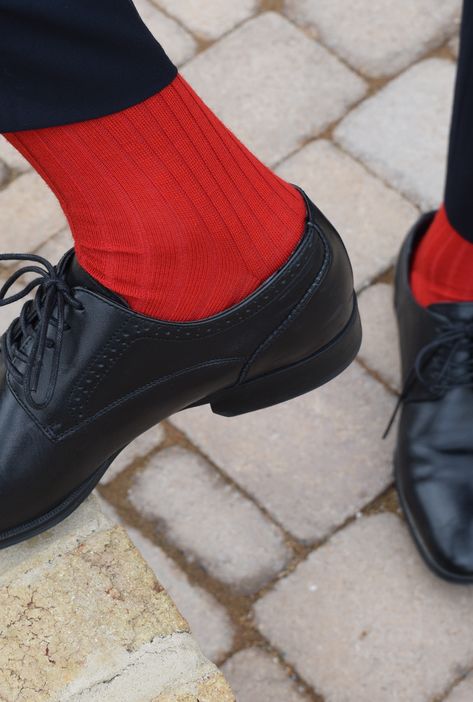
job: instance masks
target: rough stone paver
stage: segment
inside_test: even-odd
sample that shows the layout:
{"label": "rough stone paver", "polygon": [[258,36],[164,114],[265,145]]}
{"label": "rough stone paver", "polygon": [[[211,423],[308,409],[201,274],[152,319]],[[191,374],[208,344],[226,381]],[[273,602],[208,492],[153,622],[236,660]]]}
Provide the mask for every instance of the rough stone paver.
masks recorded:
{"label": "rough stone paver", "polygon": [[255,648],[251,648],[239,652],[227,661],[223,667],[223,671],[237,698],[238,702],[308,702],[307,696],[300,691],[296,683],[290,679],[278,660],[262,650]]}
{"label": "rough stone paver", "polygon": [[183,71],[185,77],[203,98],[246,145],[267,163],[274,164],[299,147],[308,137],[316,135],[332,122],[342,116],[350,105],[362,97],[366,89],[365,83],[322,47],[282,17],[270,12],[251,20],[191,61]]}
{"label": "rough stone paver", "polygon": [[343,120],[335,132],[335,139],[356,157],[362,160],[367,166],[424,209],[437,207],[442,198],[448,137],[455,71],[454,63],[441,59],[428,59],[410,68],[372,97],[366,100]]}
{"label": "rough stone paver", "polygon": [[258,6],[258,0],[220,0],[182,0],[153,0],[156,4],[160,6],[203,40],[214,40],[254,14]]}
{"label": "rough stone paver", "polygon": [[130,491],[130,501],[140,513],[156,522],[156,528],[184,552],[189,559],[195,560],[212,575],[240,592],[251,593],[259,589],[284,567],[291,555],[280,533],[253,504],[225,482],[204,459],[194,453],[175,447],[160,452],[151,458],[148,467],[136,477],[135,482]]}
{"label": "rough stone paver", "polygon": [[445,702],[472,702],[473,698],[473,676],[471,673],[468,677],[452,690],[452,692],[446,697]]}
{"label": "rough stone paver", "polygon": [[461,0],[384,0],[378,0],[375,6],[370,0],[355,0],[348,3],[344,0],[286,0],[287,15],[297,22],[316,31],[321,41],[358,70],[371,77],[377,77],[393,75],[411,64],[430,51],[445,42],[455,29],[461,7]]}
{"label": "rough stone paver", "polygon": [[101,484],[107,484],[111,482],[126,468],[139,459],[143,458],[154,449],[158,448],[164,439],[165,433],[161,424],[153,427],[138,437],[119,454],[101,480]]}
{"label": "rough stone paver", "polygon": [[4,137],[0,136],[0,160],[4,162],[10,169],[18,173],[25,172],[31,168],[28,162]]}
{"label": "rough stone paver", "polygon": [[59,205],[52,192],[37,173],[32,172],[21,175],[0,193],[0,231],[2,252],[24,252],[36,250],[46,240],[65,225],[65,218]]}
{"label": "rough stone paver", "polygon": [[354,365],[339,378],[320,389],[284,404],[272,408],[230,419],[213,415],[207,407],[192,409],[174,416],[172,421],[182,430],[216,463],[238,483],[251,493],[288,531],[304,542],[313,542],[324,537],[386,488],[391,479],[391,439],[383,442],[381,437],[395,401],[385,389],[358,366]]}
{"label": "rough stone paver", "polygon": [[163,550],[152,543],[137,530],[125,527],[131,539],[155,573],[162,585],[167,589],[180,611],[190,624],[191,631],[207,657],[214,661],[220,660],[231,650],[234,636],[234,629],[230,619],[224,608],[219,604],[213,596],[198,586],[191,584],[183,571],[167,556]]}
{"label": "rough stone paver", "polygon": [[197,42],[191,35],[174,20],[160,11],[152,4],[151,0],[133,0],[136,7],[145,23],[176,65],[179,66],[189,59],[195,54],[197,47]]}
{"label": "rough stone paver", "polygon": [[311,143],[281,164],[277,172],[289,182],[297,183],[306,190],[315,203],[331,220],[338,229],[348,249],[352,261],[356,288],[363,286],[393,263],[407,229],[418,216],[416,208],[404,198],[368,172],[364,167],[325,139]]}
{"label": "rough stone paver", "polygon": [[313,554],[255,606],[257,622],[265,635],[287,656],[304,678],[322,694],[326,702],[398,702],[403,701],[428,702],[459,676],[461,668],[470,665],[473,658],[473,589],[447,584],[430,574],[418,555],[405,527],[396,515],[384,514],[378,516],[364,517],[333,537],[327,544]]}
{"label": "rough stone paver", "polygon": [[399,389],[400,381],[400,369],[397,328],[393,304],[393,286],[381,282],[366,289],[359,298],[360,312],[363,322],[363,340],[360,352],[360,358],[368,368],[374,371],[395,390]]}

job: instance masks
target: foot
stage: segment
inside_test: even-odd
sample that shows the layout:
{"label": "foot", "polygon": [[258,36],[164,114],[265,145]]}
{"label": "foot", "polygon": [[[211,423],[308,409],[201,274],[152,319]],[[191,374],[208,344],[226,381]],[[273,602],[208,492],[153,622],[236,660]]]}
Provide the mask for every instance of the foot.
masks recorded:
{"label": "foot", "polygon": [[401,504],[415,541],[426,562],[436,574],[450,581],[473,582],[473,433],[471,427],[473,412],[473,302],[439,303],[424,307],[419,304],[413,295],[409,279],[412,261],[418,244],[429,227],[434,215],[430,214],[422,217],[409,234],[401,251],[397,269],[395,302],[399,328],[404,387],[401,399],[402,408],[395,459],[396,482]]}
{"label": "foot", "polygon": [[[2,336],[0,372],[0,548],[12,545],[44,530],[64,519],[88,496],[119,452],[134,438],[168,416],[190,406],[209,403],[215,413],[232,416],[269,406],[316,388],[340,373],[352,361],[360,345],[361,333],[350,264],[340,238],[319,210],[306,199],[307,219],[303,239],[283,267],[241,303],[215,316],[189,323],[163,322],[132,311],[122,299],[102,286],[80,267],[71,249],[55,267],[37,256],[3,255],[0,260],[24,258],[37,264],[23,269],[41,274],[34,281],[38,288],[34,302],[26,302],[19,317]],[[9,283],[0,290],[0,305],[18,299],[18,294],[6,299]],[[10,284],[19,278],[18,272],[11,277]]]}

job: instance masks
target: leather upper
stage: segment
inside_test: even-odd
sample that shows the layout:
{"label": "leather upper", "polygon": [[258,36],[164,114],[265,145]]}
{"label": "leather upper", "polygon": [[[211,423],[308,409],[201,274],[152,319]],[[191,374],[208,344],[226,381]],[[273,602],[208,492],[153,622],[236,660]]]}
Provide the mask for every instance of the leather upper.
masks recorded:
{"label": "leather upper", "polygon": [[409,272],[413,251],[430,224],[433,214],[421,218],[408,237],[401,252],[396,275],[396,306],[399,328],[403,378],[406,391],[400,420],[396,458],[397,480],[408,518],[424,553],[436,569],[446,576],[470,577],[473,573],[473,432],[471,426],[473,403],[472,363],[473,359],[473,303],[436,304],[426,309],[417,304],[410,289]]}
{"label": "leather upper", "polygon": [[[288,365],[321,348],[342,329],[353,308],[353,284],[350,264],[341,240],[323,215],[307,200],[308,213],[306,230],[298,247],[285,265],[248,298],[225,312],[201,321],[177,324],[150,318],[133,312],[117,296],[103,288],[80,267],[72,250],[64,259],[67,282],[79,306],[65,308],[65,330],[61,342],[58,372],[51,400],[43,407],[35,407],[29,402],[23,381],[6,371],[4,357],[0,357],[0,533],[44,513],[91,476],[101,465],[140,434],[166,417],[221,390],[263,373]],[[55,348],[53,343],[45,347],[37,388],[32,394],[39,404],[51,379]],[[23,339],[23,351],[27,353],[34,337]],[[55,322],[53,318],[49,324],[52,338]]]}

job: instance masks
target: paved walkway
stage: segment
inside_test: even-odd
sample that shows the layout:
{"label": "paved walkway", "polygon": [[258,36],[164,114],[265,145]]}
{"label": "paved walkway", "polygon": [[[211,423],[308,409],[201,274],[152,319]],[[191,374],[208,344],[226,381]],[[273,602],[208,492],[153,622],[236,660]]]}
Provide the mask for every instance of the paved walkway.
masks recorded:
{"label": "paved walkway", "polygon": [[[420,211],[437,205],[441,198],[459,15],[459,0],[356,0],[205,0],[141,0],[137,4],[145,19],[195,88],[250,147],[283,176],[302,185],[339,228],[351,252],[364,320],[365,338],[359,360],[342,377],[321,390],[277,408],[232,420],[213,416],[205,407],[185,412],[140,438],[118,459],[100,492],[107,505],[129,528],[129,532],[189,620],[205,652],[222,665],[241,702],[472,702],[473,690],[473,589],[445,584],[428,573],[409,540],[392,487],[392,439],[380,440],[398,389],[398,363],[391,300],[392,265],[403,236]],[[71,240],[59,207],[38,178],[3,141],[0,145],[0,231],[2,250],[37,251],[56,260]],[[1,312],[2,328],[14,311]]]}

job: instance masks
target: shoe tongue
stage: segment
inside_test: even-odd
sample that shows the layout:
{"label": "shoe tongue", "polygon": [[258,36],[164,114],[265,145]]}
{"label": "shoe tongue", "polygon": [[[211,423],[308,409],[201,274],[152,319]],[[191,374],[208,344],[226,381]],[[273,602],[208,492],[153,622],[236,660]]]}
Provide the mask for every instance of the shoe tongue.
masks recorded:
{"label": "shoe tongue", "polygon": [[449,303],[446,302],[442,303],[434,303],[427,308],[435,314],[439,314],[451,321],[473,321],[473,302],[451,302]]}
{"label": "shoe tongue", "polygon": [[96,293],[128,308],[130,307],[125,300],[115,293],[101,284],[100,282],[95,279],[80,266],[75,255],[73,255],[67,269],[66,278],[70,287],[81,287]]}

